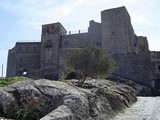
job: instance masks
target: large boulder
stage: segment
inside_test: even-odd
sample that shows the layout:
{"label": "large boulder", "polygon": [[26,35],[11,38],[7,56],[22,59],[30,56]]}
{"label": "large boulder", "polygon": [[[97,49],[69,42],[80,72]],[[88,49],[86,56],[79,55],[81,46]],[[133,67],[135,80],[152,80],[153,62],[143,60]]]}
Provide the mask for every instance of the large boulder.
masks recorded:
{"label": "large boulder", "polygon": [[131,87],[136,90],[136,95],[139,96],[151,96],[152,95],[152,91],[151,87],[143,85],[140,83],[138,83],[130,79],[125,78],[112,74],[109,78],[110,80],[116,82],[125,84]]}
{"label": "large boulder", "polygon": [[38,80],[29,80],[15,83],[6,87],[0,87],[0,110],[5,117],[7,113],[14,113],[22,110],[26,112],[26,113],[32,111],[32,113],[36,113],[40,116],[41,120],[106,120],[116,115],[116,113],[122,110],[130,105],[136,101],[136,97],[134,89],[126,85],[122,84],[115,83],[107,80],[96,80],[92,79],[85,82],[84,88],[80,88],[75,86],[77,80],[66,81],[68,82],[54,81],[43,79]]}

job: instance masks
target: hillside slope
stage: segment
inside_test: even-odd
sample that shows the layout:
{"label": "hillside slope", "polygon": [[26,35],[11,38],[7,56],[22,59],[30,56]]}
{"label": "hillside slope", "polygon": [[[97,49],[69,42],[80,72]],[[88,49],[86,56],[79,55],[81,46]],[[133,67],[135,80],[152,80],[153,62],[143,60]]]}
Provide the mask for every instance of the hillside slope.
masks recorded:
{"label": "hillside slope", "polygon": [[44,79],[38,80],[30,80],[18,82],[5,87],[0,87],[0,111],[1,116],[10,118],[19,119],[14,116],[21,118],[25,116],[30,115],[29,117],[33,117],[38,119],[41,118],[41,120],[46,120],[50,119],[55,120],[107,120],[115,116],[117,112],[122,111],[123,109],[136,101],[136,97],[134,89],[124,84],[116,83],[106,80],[96,80],[92,79],[85,82],[84,88],[79,88],[74,85],[75,80],[65,82],[57,81],[52,81]]}

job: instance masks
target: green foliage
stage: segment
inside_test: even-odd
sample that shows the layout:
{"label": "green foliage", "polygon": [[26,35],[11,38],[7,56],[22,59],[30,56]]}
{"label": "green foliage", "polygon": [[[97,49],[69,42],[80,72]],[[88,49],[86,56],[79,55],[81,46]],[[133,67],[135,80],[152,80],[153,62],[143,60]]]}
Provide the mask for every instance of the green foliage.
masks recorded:
{"label": "green foliage", "polygon": [[99,94],[105,96],[108,100],[108,101],[110,104],[113,110],[117,112],[120,111],[122,111],[124,108],[123,103],[124,105],[125,100],[123,101],[121,100],[121,96],[116,93],[112,91],[107,90],[100,88],[99,87],[98,92]]}
{"label": "green foliage", "polygon": [[[18,110],[5,113],[4,112],[3,107],[0,103],[0,116],[4,117],[8,119],[23,120],[39,120],[40,118],[39,112],[38,112],[35,110],[36,106],[40,101],[35,101],[37,102],[32,103],[32,101],[30,101],[29,106],[32,108],[26,107],[28,108],[22,107],[19,109]],[[1,81],[0,82],[0,87],[3,87],[16,82],[21,81],[27,80],[27,78],[23,77],[14,77],[12,78],[7,78]]]}
{"label": "green foliage", "polygon": [[83,85],[84,80],[85,81],[86,76],[95,77],[100,77],[105,76],[105,77],[110,74],[113,70],[114,66],[114,62],[109,55],[103,52],[99,49],[88,47],[90,48],[81,49],[73,52],[68,55],[68,64],[71,70],[79,74],[80,74],[80,79]]}
{"label": "green foliage", "polygon": [[38,110],[37,111],[37,106],[40,104],[41,100],[39,99],[35,100],[37,101],[32,101],[32,97],[27,97],[26,100],[27,102],[28,100],[27,105],[21,104],[19,104],[19,108],[13,111],[9,111],[5,113],[4,114],[3,108],[4,107],[0,106],[0,111],[2,111],[2,115],[1,113],[0,115],[8,119],[23,120],[39,120],[42,116]]}
{"label": "green foliage", "polygon": [[3,87],[7,85],[11,84],[15,82],[27,80],[26,79],[25,77],[14,77],[12,78],[7,78],[3,80],[0,81],[0,87]]}
{"label": "green foliage", "polygon": [[4,115],[4,112],[3,107],[0,103],[0,117]]}
{"label": "green foliage", "polygon": [[23,120],[39,120],[40,118],[38,112],[33,111],[29,110],[31,111],[26,111],[22,109],[17,110],[19,111],[14,112],[10,112],[5,114],[5,118],[10,119]]}

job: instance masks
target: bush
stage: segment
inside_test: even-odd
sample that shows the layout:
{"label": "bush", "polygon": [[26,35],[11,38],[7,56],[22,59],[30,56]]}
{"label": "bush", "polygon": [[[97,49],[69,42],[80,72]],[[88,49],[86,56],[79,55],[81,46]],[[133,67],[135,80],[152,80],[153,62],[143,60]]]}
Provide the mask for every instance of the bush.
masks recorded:
{"label": "bush", "polygon": [[10,112],[5,114],[5,118],[10,119],[23,120],[39,120],[40,119],[39,114],[38,112],[32,111],[26,111],[22,109],[17,110],[19,111],[14,112]]}
{"label": "bush", "polygon": [[114,66],[114,62],[109,55],[105,53],[99,49],[89,47],[87,48],[82,49],[75,51],[74,51],[68,55],[68,60],[67,58],[69,68],[74,72],[75,72],[80,75],[79,78],[79,86],[82,86],[86,78],[86,77],[90,76],[91,77],[101,77],[105,76],[106,77],[112,73]]}

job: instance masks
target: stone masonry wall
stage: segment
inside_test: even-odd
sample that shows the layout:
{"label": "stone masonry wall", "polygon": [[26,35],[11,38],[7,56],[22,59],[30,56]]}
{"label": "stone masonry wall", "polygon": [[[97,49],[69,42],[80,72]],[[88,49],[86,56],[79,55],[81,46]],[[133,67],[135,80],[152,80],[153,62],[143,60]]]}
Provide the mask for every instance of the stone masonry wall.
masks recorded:
{"label": "stone masonry wall", "polygon": [[11,49],[8,51],[8,55],[7,66],[7,72],[6,76],[9,77],[14,77],[15,75],[15,49],[13,49],[15,48]]}
{"label": "stone masonry wall", "polygon": [[130,79],[142,84],[150,86],[151,82],[150,84],[151,80],[150,82],[151,76],[151,72],[152,66],[150,58],[150,53],[148,52],[142,52],[138,54],[126,54],[128,55],[122,54],[117,54],[113,55],[113,57],[116,61],[117,67],[114,73],[115,74],[120,76],[126,78]]}
{"label": "stone masonry wall", "polygon": [[82,33],[78,34],[66,35],[62,36],[62,40],[60,44],[60,48],[82,48],[93,44],[92,41],[93,40],[88,39],[88,33]]}
{"label": "stone masonry wall", "polygon": [[147,38],[142,36],[138,36],[138,46],[137,46],[140,52],[141,51],[148,51],[149,50]]}
{"label": "stone masonry wall", "polygon": [[102,32],[101,27],[101,23],[96,22],[93,20],[92,20],[89,22],[88,35],[89,33],[88,38],[93,41],[93,45],[98,48],[101,48]]}
{"label": "stone masonry wall", "polygon": [[[50,24],[42,25],[42,31],[41,42],[37,43],[37,47],[34,43],[27,44],[29,43],[17,43],[15,47],[9,51],[8,57],[7,74],[8,77],[11,76],[19,75],[18,71],[22,68],[25,68],[31,72],[31,76],[38,78],[38,77],[47,78],[52,78],[57,75],[62,73],[63,69],[65,69],[66,65],[66,58],[68,52],[78,49],[90,46],[96,47],[101,49],[106,52],[109,52],[113,57],[116,60],[117,66],[116,70],[114,74],[131,79],[135,81],[146,85],[150,85],[151,72],[152,66],[151,68],[150,52],[148,46],[147,38],[140,36],[136,36],[132,27],[130,17],[125,7],[121,7],[117,8],[109,9],[101,12],[101,23],[95,22],[92,19],[89,23],[88,33],[70,34],[66,35],[67,32],[63,26],[59,23],[54,23]],[[160,53],[155,55],[160,56]]]}
{"label": "stone masonry wall", "polygon": [[35,69],[39,69],[40,67],[40,42],[27,42],[29,43],[21,42],[23,43],[17,42],[15,47],[13,49],[9,50],[9,54],[7,66],[8,66],[7,69],[7,77],[19,76],[22,75],[23,69],[25,69],[25,71],[30,71]]}
{"label": "stone masonry wall", "polygon": [[116,8],[102,11],[101,14],[102,33],[102,50],[103,50],[112,54],[123,53],[130,53],[135,52],[134,43],[135,45],[135,38],[134,31],[131,24],[130,17],[125,7],[119,7],[121,8]]}
{"label": "stone masonry wall", "polygon": [[58,34],[50,34],[42,36],[41,51],[41,57],[40,61],[41,65],[41,69],[46,71],[45,73],[44,71],[44,76],[48,74],[46,73],[50,74],[54,74],[56,75],[58,71],[58,67],[59,55],[59,45],[60,35]]}

